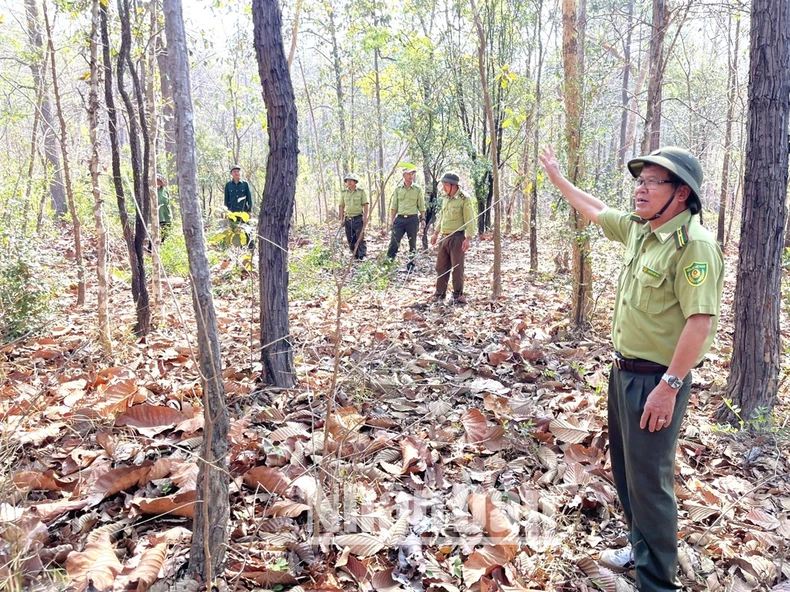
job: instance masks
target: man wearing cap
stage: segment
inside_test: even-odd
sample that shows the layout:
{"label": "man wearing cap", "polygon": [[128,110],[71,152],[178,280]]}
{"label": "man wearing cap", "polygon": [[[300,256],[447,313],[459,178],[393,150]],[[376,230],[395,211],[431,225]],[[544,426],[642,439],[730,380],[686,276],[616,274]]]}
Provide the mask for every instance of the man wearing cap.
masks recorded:
{"label": "man wearing cap", "polygon": [[459,175],[446,171],[441,180],[445,196],[436,224],[436,229],[431,240],[431,244],[436,244],[441,234],[441,239],[438,249],[436,266],[437,278],[434,301],[444,301],[450,277],[452,273],[453,295],[453,303],[461,305],[466,304],[466,299],[463,293],[464,281],[464,258],[475,232],[475,216],[472,200],[459,189]]}
{"label": "man wearing cap", "polygon": [[394,260],[404,234],[408,236],[410,253],[407,268],[411,272],[414,268],[414,258],[416,254],[417,237],[420,221],[424,221],[425,211],[425,202],[422,188],[413,183],[417,169],[410,167],[403,170],[403,183],[396,188],[390,200],[390,210],[392,234],[387,254],[388,260]]}
{"label": "man wearing cap", "polygon": [[369,201],[365,191],[357,187],[358,177],[353,174],[347,174],[344,178],[346,188],[341,192],[339,210],[339,217],[344,228],[349,247],[356,260],[363,260],[367,252],[366,242],[364,238],[364,229],[368,220],[369,208]]}
{"label": "man wearing cap", "polygon": [[226,183],[224,191],[224,206],[231,212],[244,212],[251,213],[252,209],[252,198],[248,182],[240,180],[241,170],[239,165],[233,164],[230,170],[231,180]]}
{"label": "man wearing cap", "polygon": [[626,248],[617,290],[612,328],[615,357],[609,380],[608,399],[608,423],[612,472],[629,530],[629,546],[601,553],[600,563],[622,572],[635,566],[637,586],[641,591],[672,591],[681,589],[677,576],[677,505],[674,492],[674,461],[679,431],[688,402],[692,378],[690,370],[700,364],[715,335],[723,283],[723,256],[713,236],[701,226],[697,214],[701,211],[700,188],[703,178],[702,166],[688,150],[668,146],[627,162],[636,183],[635,196],[636,212],[632,215],[609,208],[606,204],[571,184],[561,172],[552,147],[545,149],[539,158],[551,181],[580,213],[601,226],[607,238],[623,243]]}
{"label": "man wearing cap", "polygon": [[160,241],[162,244],[166,240],[172,221],[172,214],[169,201],[169,195],[167,190],[164,186],[164,179],[161,174],[157,174],[157,189],[158,211],[158,215],[160,230]]}

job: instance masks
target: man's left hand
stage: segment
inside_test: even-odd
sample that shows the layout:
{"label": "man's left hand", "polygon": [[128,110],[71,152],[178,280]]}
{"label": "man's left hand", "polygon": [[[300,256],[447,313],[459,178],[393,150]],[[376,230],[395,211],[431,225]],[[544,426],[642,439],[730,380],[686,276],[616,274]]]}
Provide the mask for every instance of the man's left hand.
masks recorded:
{"label": "man's left hand", "polygon": [[471,238],[467,237],[463,240],[461,247],[463,253],[466,253],[471,243]]}
{"label": "man's left hand", "polygon": [[649,395],[646,401],[640,423],[640,429],[648,429],[651,433],[668,427],[672,420],[677,392],[662,380],[653,390]]}

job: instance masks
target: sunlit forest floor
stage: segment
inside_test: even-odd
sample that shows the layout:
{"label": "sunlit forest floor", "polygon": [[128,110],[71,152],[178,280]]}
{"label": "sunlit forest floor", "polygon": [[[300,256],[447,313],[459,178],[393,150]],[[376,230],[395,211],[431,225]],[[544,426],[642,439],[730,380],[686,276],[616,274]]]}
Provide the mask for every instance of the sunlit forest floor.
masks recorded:
{"label": "sunlit forest floor", "polygon": [[[231,521],[224,585],[231,590],[629,590],[633,582],[596,565],[601,550],[625,543],[625,531],[609,470],[606,417],[606,378],[612,353],[609,332],[621,250],[601,238],[593,241],[594,306],[588,331],[574,335],[567,324],[572,276],[555,268],[554,256],[570,249],[566,237],[541,235],[539,273],[530,274],[528,244],[514,235],[503,240],[502,298],[491,301],[493,245],[490,235],[474,241],[467,258],[467,306],[428,305],[435,281],[433,251],[420,254],[415,274],[405,273],[405,239],[394,270],[379,264],[388,237],[371,233],[368,261],[353,264],[348,274],[340,235],[301,228],[294,231],[291,260],[291,322],[298,383],[290,392],[261,387],[257,330],[257,273],[244,268],[244,250],[215,251],[211,254],[226,393],[232,424],[230,437]],[[188,280],[170,275],[165,312],[154,332],[140,342],[131,335],[134,313],[121,243],[113,250],[111,300],[115,353],[106,357],[96,339],[95,243],[88,241],[89,304],[77,309],[73,289],[59,294],[60,313],[41,333],[0,349],[4,476],[0,517],[4,536],[2,580],[42,589],[92,585],[99,590],[163,589],[183,574],[187,559],[202,422],[199,375],[191,352],[196,345]],[[678,450],[675,487],[680,511],[680,576],[685,590],[790,590],[790,535],[789,410],[784,379],[779,407],[734,429],[715,425],[714,413],[721,404],[731,352],[736,254],[729,253],[721,324],[705,366],[695,372],[693,392]],[[51,249],[52,275],[74,279],[67,238],[41,247]],[[338,386],[334,406],[329,408],[333,376]]]}

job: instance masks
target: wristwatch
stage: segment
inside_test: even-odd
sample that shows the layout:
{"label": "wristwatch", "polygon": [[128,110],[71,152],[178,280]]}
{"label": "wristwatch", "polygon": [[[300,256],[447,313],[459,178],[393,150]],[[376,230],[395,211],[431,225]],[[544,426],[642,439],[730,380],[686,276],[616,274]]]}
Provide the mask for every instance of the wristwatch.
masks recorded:
{"label": "wristwatch", "polygon": [[671,388],[676,390],[680,389],[683,385],[683,380],[679,377],[668,374],[664,374],[661,379],[668,384]]}

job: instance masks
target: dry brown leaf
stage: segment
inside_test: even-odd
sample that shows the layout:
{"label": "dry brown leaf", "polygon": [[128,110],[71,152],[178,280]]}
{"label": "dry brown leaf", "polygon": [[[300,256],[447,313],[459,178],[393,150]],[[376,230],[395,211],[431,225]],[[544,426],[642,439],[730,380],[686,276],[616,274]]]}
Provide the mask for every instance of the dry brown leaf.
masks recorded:
{"label": "dry brown leaf", "polygon": [[158,579],[159,573],[166,559],[168,544],[165,542],[160,542],[153,547],[146,550],[143,554],[137,567],[129,574],[128,579],[131,582],[137,582],[137,592],[146,592],[154,582]]}
{"label": "dry brown leaf", "polygon": [[38,490],[61,491],[63,487],[57,482],[53,471],[49,471],[43,472],[35,470],[19,471],[14,474],[13,481],[16,487],[23,490]]}
{"label": "dry brown leaf", "polygon": [[162,426],[173,427],[188,418],[180,411],[171,407],[145,404],[132,406],[124,413],[117,417],[115,424],[118,426],[128,426],[142,428],[160,427]]}
{"label": "dry brown leaf", "polygon": [[563,474],[563,481],[566,485],[585,487],[591,480],[590,474],[585,471],[583,466],[579,463],[571,463],[566,466],[566,470]]}
{"label": "dry brown leaf", "polygon": [[487,353],[489,364],[493,366],[497,366],[511,358],[513,352],[504,350],[499,350],[497,351],[492,351]]}
{"label": "dry brown leaf", "polygon": [[259,466],[251,469],[244,474],[243,479],[245,484],[249,487],[253,489],[261,487],[270,493],[283,495],[288,491],[291,486],[291,482],[279,469],[263,466]]}
{"label": "dry brown leaf", "polygon": [[276,586],[293,586],[299,583],[288,571],[268,570],[261,571],[250,571],[241,573],[240,576],[245,579],[252,581],[261,586],[268,588],[272,588]]}
{"label": "dry brown leaf", "polygon": [[488,496],[476,493],[471,493],[468,498],[468,502],[469,510],[476,523],[480,525],[496,544],[513,547],[513,557],[515,554],[515,549],[516,545],[515,536],[518,529],[510,521],[494,504]]}
{"label": "dry brown leaf", "polygon": [[194,518],[196,493],[193,489],[193,491],[180,492],[174,495],[164,497],[147,499],[145,498],[136,498],[131,500],[138,505],[143,513],[156,515],[161,514],[171,514],[190,518]]}
{"label": "dry brown leaf", "polygon": [[573,444],[580,443],[587,439],[590,434],[588,429],[577,424],[574,420],[570,419],[554,418],[549,424],[549,430],[557,439],[567,443]]}
{"label": "dry brown leaf", "polygon": [[151,470],[152,464],[150,461],[146,461],[142,466],[120,467],[111,470],[99,477],[93,485],[91,489],[92,493],[100,494],[104,497],[110,497],[121,491],[125,490],[138,485],[142,486],[149,481],[148,476]]}
{"label": "dry brown leaf", "polygon": [[484,403],[484,409],[492,412],[496,416],[503,416],[507,417],[513,414],[513,410],[509,398],[497,396],[489,393],[484,395],[483,399]]}
{"label": "dry brown leaf", "polygon": [[366,557],[374,555],[384,547],[384,542],[378,537],[365,533],[352,533],[354,534],[339,535],[334,537],[333,542],[341,549],[348,547],[353,555]]}
{"label": "dry brown leaf", "polygon": [[199,468],[196,462],[183,462],[175,461],[170,477],[170,480],[178,486],[180,491],[194,490],[196,487]]}
{"label": "dry brown leaf", "polygon": [[310,507],[306,505],[286,500],[279,500],[264,510],[263,514],[266,516],[284,516],[294,518],[306,511],[309,511]]}
{"label": "dry brown leaf", "polygon": [[373,588],[378,592],[391,592],[395,590],[400,590],[401,588],[400,584],[393,579],[392,576],[393,568],[390,568],[378,571],[373,574],[371,581]]}
{"label": "dry brown leaf", "polygon": [[577,565],[595,584],[599,588],[607,592],[616,592],[616,576],[609,570],[600,566],[597,562],[588,556],[584,556],[577,560]]}
{"label": "dry brown leaf", "polygon": [[79,590],[83,590],[90,586],[99,591],[112,590],[116,576],[122,571],[122,566],[115,553],[109,537],[105,536],[88,544],[83,552],[73,552],[68,555],[65,565],[71,585]]}
{"label": "dry brown leaf", "polygon": [[684,509],[688,511],[690,519],[696,522],[701,522],[710,517],[719,513],[717,508],[690,501],[684,501],[682,505]]}
{"label": "dry brown leaf", "polygon": [[477,408],[470,408],[461,417],[461,422],[464,428],[468,442],[475,443],[482,441],[485,437],[488,430],[487,422],[485,416]]}
{"label": "dry brown leaf", "polygon": [[400,441],[402,461],[401,470],[401,474],[411,473],[424,471],[431,462],[431,456],[426,444],[421,440],[412,435],[404,438]]}
{"label": "dry brown leaf", "polygon": [[780,521],[773,515],[765,511],[758,508],[754,508],[747,514],[746,519],[754,524],[760,526],[766,530],[774,530],[780,528]]}
{"label": "dry brown leaf", "polygon": [[463,564],[462,568],[463,580],[467,587],[471,586],[479,581],[483,576],[487,575],[495,568],[506,564],[514,558],[515,554],[515,546],[491,545],[485,545],[472,553]]}

